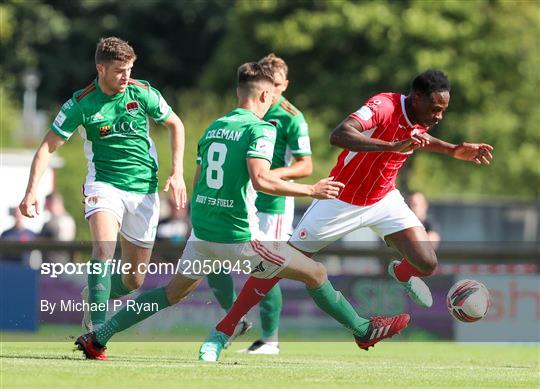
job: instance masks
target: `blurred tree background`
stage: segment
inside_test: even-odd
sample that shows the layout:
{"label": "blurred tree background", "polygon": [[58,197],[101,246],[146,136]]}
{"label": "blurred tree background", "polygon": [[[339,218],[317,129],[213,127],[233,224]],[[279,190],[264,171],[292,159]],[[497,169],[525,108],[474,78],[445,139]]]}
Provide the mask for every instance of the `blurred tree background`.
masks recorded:
{"label": "blurred tree background", "polygon": [[[60,104],[95,77],[93,54],[98,37],[116,35],[130,41],[139,56],[132,77],[148,80],[161,91],[186,124],[187,134],[185,169],[189,190],[194,170],[195,147],[199,136],[210,122],[234,106],[236,68],[240,63],[256,60],[273,51],[289,63],[291,84],[286,96],[304,112],[310,125],[315,166],[314,177],[327,176],[339,151],[328,144],[328,133],[344,118],[372,94],[383,91],[407,93],[411,79],[426,68],[437,68],[447,72],[453,84],[451,102],[445,120],[432,131],[435,136],[456,143],[464,140],[490,143],[496,148],[493,165],[478,167],[443,156],[419,152],[410,159],[400,177],[400,188],[421,189],[434,199],[487,199],[502,198],[539,199],[540,189],[540,68],[540,4],[535,0],[424,1],[254,0],[125,0],[4,0],[0,6],[0,96],[2,147],[36,147],[22,144],[12,133],[18,128],[23,87],[22,76],[29,69],[37,69],[42,79],[38,92],[38,106],[53,118]],[[66,164],[58,173],[57,186],[66,198],[67,209],[75,216],[80,216],[80,186],[87,172],[80,138],[74,137],[59,152]],[[160,179],[162,183],[171,166],[167,129],[157,126],[152,130],[160,158]],[[87,237],[86,225],[79,221],[80,237]]]}

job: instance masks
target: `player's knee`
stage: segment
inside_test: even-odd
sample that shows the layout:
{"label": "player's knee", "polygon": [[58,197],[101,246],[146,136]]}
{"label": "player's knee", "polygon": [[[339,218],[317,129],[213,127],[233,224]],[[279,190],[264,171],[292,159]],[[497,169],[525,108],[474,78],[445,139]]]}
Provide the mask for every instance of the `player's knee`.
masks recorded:
{"label": "player's knee", "polygon": [[100,241],[96,241],[93,245],[92,257],[95,259],[104,260],[109,260],[113,258],[114,256],[115,247],[113,246],[108,242]]}
{"label": "player's knee", "polygon": [[319,262],[315,262],[315,264],[311,272],[309,277],[309,281],[306,281],[306,284],[311,288],[318,287],[324,283],[328,278],[326,269],[323,264]]}

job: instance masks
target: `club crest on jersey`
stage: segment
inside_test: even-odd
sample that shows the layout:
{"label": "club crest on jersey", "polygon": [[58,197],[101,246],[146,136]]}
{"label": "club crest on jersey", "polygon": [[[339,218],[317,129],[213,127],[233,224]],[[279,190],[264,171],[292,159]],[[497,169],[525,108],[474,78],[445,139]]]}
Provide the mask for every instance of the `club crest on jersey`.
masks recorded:
{"label": "club crest on jersey", "polygon": [[138,102],[134,101],[133,101],[126,103],[126,109],[129,114],[133,116],[134,116],[138,113],[139,107]]}
{"label": "club crest on jersey", "polygon": [[279,124],[277,120],[273,119],[271,119],[267,121],[272,124],[274,127],[278,127]]}
{"label": "club crest on jersey", "polygon": [[304,228],[302,228],[299,233],[299,237],[302,241],[303,240],[307,239],[308,235],[308,233],[306,229]]}
{"label": "club crest on jersey", "polygon": [[97,204],[98,200],[98,196],[96,195],[90,195],[85,198],[85,202],[87,206],[92,207],[93,207]]}

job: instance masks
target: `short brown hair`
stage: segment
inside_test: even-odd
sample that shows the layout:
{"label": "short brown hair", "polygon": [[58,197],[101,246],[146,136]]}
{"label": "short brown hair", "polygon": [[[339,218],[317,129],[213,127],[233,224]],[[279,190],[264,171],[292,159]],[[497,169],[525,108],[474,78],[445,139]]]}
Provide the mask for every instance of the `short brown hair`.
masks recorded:
{"label": "short brown hair", "polygon": [[117,37],[108,37],[106,38],[101,38],[97,45],[95,53],[95,60],[96,64],[101,64],[110,62],[115,60],[125,62],[135,61],[137,58],[133,48],[125,41]]}
{"label": "short brown hair", "polygon": [[266,81],[273,84],[274,82],[272,73],[262,67],[259,63],[255,62],[249,62],[241,65],[238,69],[238,86],[241,87],[247,86],[249,84],[256,82]]}
{"label": "short brown hair", "polygon": [[270,53],[259,61],[259,64],[264,68],[269,70],[273,74],[279,71],[283,71],[286,78],[288,75],[288,67],[286,63],[282,58],[278,57],[273,53]]}

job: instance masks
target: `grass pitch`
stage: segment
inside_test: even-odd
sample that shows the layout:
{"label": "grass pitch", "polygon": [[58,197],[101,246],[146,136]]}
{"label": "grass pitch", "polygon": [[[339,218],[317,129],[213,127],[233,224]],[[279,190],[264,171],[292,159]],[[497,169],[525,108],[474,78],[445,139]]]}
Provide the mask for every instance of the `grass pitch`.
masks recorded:
{"label": "grass pitch", "polygon": [[237,342],[224,352],[218,364],[197,362],[198,343],[188,342],[110,342],[108,353],[110,361],[102,362],[83,360],[81,352],[71,352],[72,344],[67,342],[2,342],[0,356],[0,388],[408,388],[540,388],[540,345],[480,344],[462,344],[447,342],[384,342],[367,352],[359,350],[353,342],[285,342],[281,344],[281,356],[258,356],[237,354],[235,350],[246,346],[247,342]]}

